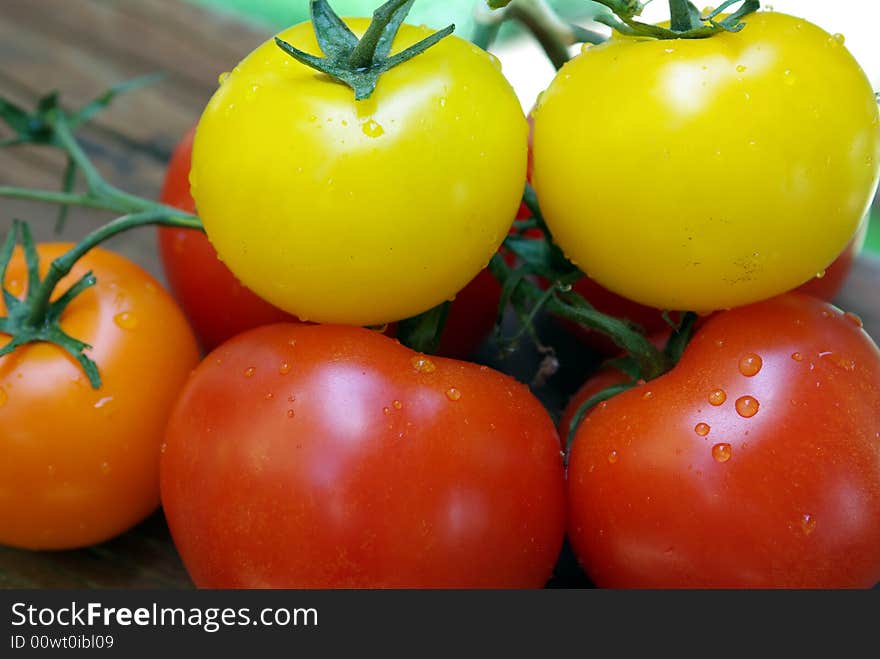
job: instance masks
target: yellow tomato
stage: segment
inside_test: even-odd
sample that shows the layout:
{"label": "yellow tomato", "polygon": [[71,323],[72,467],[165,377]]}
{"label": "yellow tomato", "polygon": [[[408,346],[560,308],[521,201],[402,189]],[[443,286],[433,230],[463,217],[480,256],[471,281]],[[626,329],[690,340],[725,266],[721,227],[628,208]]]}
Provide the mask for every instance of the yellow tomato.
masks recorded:
{"label": "yellow tomato", "polygon": [[618,37],[584,52],[564,67],[542,98],[536,113],[534,144],[534,184],[550,229],[567,255],[602,286],[640,303],[661,308],[707,311],[747,304],[793,289],[826,269],[853,236],[877,186],[880,139],[877,104],[869,81],[838,35],[834,37],[804,20],[764,11],[747,17],[744,30],[696,40],[649,40]]}
{"label": "yellow tomato", "polygon": [[[225,78],[201,118],[196,135],[191,176],[192,193],[210,239],[224,263],[256,294],[305,320],[354,324],[378,324],[416,315],[454,296],[485,266],[502,241],[516,213],[525,180],[528,128],[517,98],[492,56],[453,35],[411,60],[383,74],[372,97],[357,102],[351,89],[293,60],[271,40],[260,46]],[[321,55],[310,22],[279,33],[280,38],[309,53]],[[393,54],[428,36],[428,29],[404,25],[393,43]],[[346,21],[357,36],[365,32],[367,20]]]}

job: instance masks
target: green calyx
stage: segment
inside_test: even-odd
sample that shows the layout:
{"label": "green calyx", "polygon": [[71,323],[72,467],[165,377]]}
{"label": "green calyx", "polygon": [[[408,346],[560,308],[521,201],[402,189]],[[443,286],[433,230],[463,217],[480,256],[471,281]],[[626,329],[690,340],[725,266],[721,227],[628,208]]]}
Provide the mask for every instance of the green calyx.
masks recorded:
{"label": "green calyx", "polygon": [[375,10],[370,26],[359,40],[332,9],[326,0],[311,0],[310,7],[312,23],[323,57],[311,55],[276,37],[276,44],[286,53],[301,63],[319,71],[348,86],[354,91],[356,101],[371,97],[382,74],[422,53],[453,32],[455,25],[450,25],[393,56],[389,56],[393,41],[410,10],[415,0],[390,0]]}
{"label": "green calyx", "polygon": [[[596,21],[608,26],[622,34],[635,37],[659,39],[698,39],[707,38],[722,32],[740,32],[746,25],[741,19],[760,9],[760,0],[726,0],[705,15],[689,0],[669,0],[670,12],[670,28],[637,21],[647,3],[636,0],[595,0],[595,2],[609,9],[611,13],[601,13],[594,17]],[[518,0],[488,0],[491,8],[502,8]],[[728,15],[722,17],[723,12],[736,4],[740,4],[739,8]]]}
{"label": "green calyx", "polygon": [[[28,226],[24,223],[16,220],[0,248],[0,286],[7,312],[6,317],[0,317],[0,333],[10,335],[12,339],[0,349],[0,357],[9,354],[19,347],[30,343],[43,342],[55,344],[65,350],[79,362],[94,388],[100,387],[101,381],[97,366],[85,353],[91,346],[66,334],[60,327],[59,319],[72,300],[97,282],[91,271],[86,273],[54,301],[49,302],[49,298],[62,274],[58,261],[53,263],[45,279],[41,280],[39,274],[39,263],[35,244]],[[24,252],[28,278],[26,294],[22,301],[5,288],[6,272],[16,244],[19,240]]]}

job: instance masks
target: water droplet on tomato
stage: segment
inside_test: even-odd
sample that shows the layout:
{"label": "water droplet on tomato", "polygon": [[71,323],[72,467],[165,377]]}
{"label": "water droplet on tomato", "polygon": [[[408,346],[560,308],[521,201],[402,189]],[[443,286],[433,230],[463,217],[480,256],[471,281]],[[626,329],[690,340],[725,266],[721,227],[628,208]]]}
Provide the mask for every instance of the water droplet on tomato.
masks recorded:
{"label": "water droplet on tomato", "polygon": [[816,521],[814,517],[810,514],[803,514],[801,518],[801,526],[802,530],[805,535],[809,535],[815,530],[816,526]]}
{"label": "water droplet on tomato", "polygon": [[653,398],[654,396],[653,392],[651,391],[646,391],[643,395],[643,399],[645,400],[649,400]]}
{"label": "water droplet on tomato", "polygon": [[831,40],[834,44],[842,46],[844,45],[846,40],[844,35],[840,33],[836,33],[832,35]]}
{"label": "water droplet on tomato", "polygon": [[790,70],[786,70],[783,75],[784,84],[787,86],[793,86],[797,83],[797,78],[795,74]]}
{"label": "water droplet on tomato", "polygon": [[588,42],[581,45],[581,53],[584,54],[588,52],[593,46],[594,45]]}
{"label": "water droplet on tomato", "polygon": [[826,274],[826,269],[816,273],[816,279],[822,279],[824,278]]}
{"label": "water droplet on tomato", "polygon": [[368,138],[377,138],[382,136],[385,132],[384,128],[379,123],[372,119],[371,119],[362,125],[362,131]]}
{"label": "water droplet on tomato", "polygon": [[167,442],[162,442],[162,444],[160,446],[160,453],[164,454],[167,450]]}
{"label": "water droplet on tomato", "polygon": [[124,312],[114,316],[114,323],[119,327],[126,330],[134,330],[138,325],[139,321],[136,315],[131,312]]}
{"label": "water droplet on tomato", "polygon": [[751,353],[742,357],[739,363],[739,370],[742,375],[748,377],[753,377],[759,373],[762,368],[763,364],[762,358],[759,355]]}
{"label": "water droplet on tomato", "polygon": [[50,465],[47,465],[47,472],[49,476],[53,476],[56,474],[57,470],[56,466],[52,464],[48,464]]}
{"label": "water droplet on tomato", "polygon": [[738,398],[735,404],[736,411],[742,418],[753,418],[758,412],[760,405],[758,400],[751,396],[745,396]]}
{"label": "water droplet on tomato", "polygon": [[452,387],[446,391],[446,395],[449,400],[454,401],[458,401],[462,396],[461,391],[456,388]]}
{"label": "water droplet on tomato", "polygon": [[716,462],[723,463],[729,461],[732,455],[732,448],[730,444],[726,443],[721,443],[713,445],[712,449],[712,457]]}
{"label": "water droplet on tomato", "polygon": [[106,461],[102,461],[100,465],[100,469],[102,474],[105,475],[109,474],[111,470],[110,464]]}
{"label": "water droplet on tomato", "polygon": [[253,367],[248,367],[244,372],[244,376],[248,378],[252,377],[255,373],[256,369],[256,367],[251,366]]}
{"label": "water droplet on tomato", "polygon": [[736,71],[739,73],[744,73],[747,69],[747,67],[743,65],[739,65],[736,67]]}
{"label": "water droplet on tomato", "polygon": [[710,432],[711,428],[707,423],[701,422],[696,425],[694,429],[696,434],[702,437],[706,437]]}
{"label": "water droplet on tomato", "polygon": [[391,409],[388,407],[383,407],[383,414],[386,416],[390,416],[391,414]]}
{"label": "water droplet on tomato", "polygon": [[613,464],[617,462],[619,458],[618,452],[615,450],[613,450],[608,454],[607,459],[610,464]]}
{"label": "water droplet on tomato", "polygon": [[392,402],[392,406],[395,410],[399,410],[402,409],[403,405],[401,401],[399,400],[395,400],[393,401]]}
{"label": "water droplet on tomato", "polygon": [[488,57],[494,68],[501,72],[502,66],[501,62],[498,57],[491,53],[487,53]]}
{"label": "water droplet on tomato", "polygon": [[8,282],[7,289],[13,296],[18,297],[24,292],[24,288],[23,283],[19,280],[15,279]]}
{"label": "water droplet on tomato", "polygon": [[222,85],[229,77],[230,76],[230,72],[226,71],[228,72],[223,72],[219,74],[218,79],[218,85]]}
{"label": "water droplet on tomato", "polygon": [[803,361],[804,358],[801,352],[796,352],[791,355],[791,358],[795,361],[799,362]]}
{"label": "water droplet on tomato", "polygon": [[279,374],[284,375],[288,374],[291,370],[291,365],[288,361],[283,361],[279,367]]}
{"label": "water droplet on tomato", "polygon": [[292,403],[296,401],[296,397],[292,394],[288,396],[287,401]]}
{"label": "water droplet on tomato", "polygon": [[445,97],[441,97],[439,100],[439,104],[441,108],[445,108],[447,103],[447,98]]}
{"label": "water droplet on tomato", "polygon": [[294,418],[295,414],[294,410],[292,409],[288,409],[286,413],[286,416],[289,418]]}
{"label": "water droplet on tomato", "polygon": [[854,313],[850,312],[846,312],[843,317],[854,325],[859,328],[863,328],[864,324],[860,316]]}
{"label": "water droplet on tomato", "polygon": [[726,402],[727,396],[725,391],[721,389],[716,389],[709,394],[708,401],[711,405],[716,406],[721,406]]}
{"label": "water droplet on tomato", "polygon": [[272,400],[274,397],[274,393],[270,392],[266,394],[265,399],[268,400]]}
{"label": "water droplet on tomato", "polygon": [[411,364],[415,370],[421,373],[433,373],[436,369],[436,365],[428,358],[422,355],[418,355],[411,359]]}

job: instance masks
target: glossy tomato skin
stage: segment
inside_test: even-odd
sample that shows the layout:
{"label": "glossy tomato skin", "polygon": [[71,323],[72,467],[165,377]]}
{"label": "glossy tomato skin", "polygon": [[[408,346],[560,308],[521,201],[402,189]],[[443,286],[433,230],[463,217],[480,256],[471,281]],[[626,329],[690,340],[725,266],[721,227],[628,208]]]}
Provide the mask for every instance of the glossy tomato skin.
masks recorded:
{"label": "glossy tomato skin", "polygon": [[281,324],[262,328],[235,337],[206,358],[185,389],[170,423],[162,463],[162,499],[174,541],[193,580],[200,587],[541,587],[549,578],[561,546],[565,522],[562,462],[558,439],[549,416],[527,389],[507,376],[473,364],[420,355],[375,332],[354,327]]}
{"label": "glossy tomato skin", "polygon": [[[203,348],[210,351],[224,341],[246,330],[268,324],[295,320],[292,316],[263,300],[241,284],[220,260],[204,233],[183,228],[161,227],[158,230],[160,254],[164,271],[172,291],[184,310]],[[175,149],[167,169],[160,198],[162,202],[190,213],[197,212],[190,192],[189,177],[193,137],[195,132],[194,128],[185,134]]]}
{"label": "glossy tomato skin", "polygon": [[[93,389],[78,363],[58,346],[34,343],[0,358],[0,516],[0,544],[30,549],[66,549],[98,543],[120,534],[153,512],[159,504],[159,451],[170,410],[181,387],[199,360],[194,335],[173,300],[149,274],[122,257],[99,248],[87,254],[58,288],[61,292],[91,269],[98,283],[74,299],[61,318],[62,330],[94,347],[86,353],[98,364],[102,380],[100,389]],[[23,291],[26,274],[20,253],[13,257],[6,279],[7,288],[18,296]],[[73,245],[43,244],[38,247],[42,270]]]}
{"label": "glossy tomato skin", "polygon": [[[158,230],[160,253],[165,273],[172,290],[187,316],[203,348],[209,351],[236,335],[250,329],[283,321],[294,322],[295,318],[267,302],[242,285],[219,259],[216,252],[203,232],[161,226]],[[487,270],[483,270],[456,296],[449,313],[437,354],[454,358],[464,358],[472,354],[489,333],[495,322],[501,291],[500,285]],[[197,212],[190,192],[189,178],[194,126],[178,143],[167,168],[160,201],[188,212]]]}
{"label": "glossy tomato skin", "polygon": [[[877,184],[880,142],[877,104],[869,80],[840,41],[810,23],[774,11],[750,15],[742,32],[720,34],[710,39],[664,41],[615,38],[576,57],[561,70],[535,110],[534,182],[548,225],[565,253],[601,286],[649,307],[707,312],[755,302],[794,289],[828,267],[852,237],[868,207]],[[834,80],[834,93],[829,93],[828,80]]]}
{"label": "glossy tomato skin", "polygon": [[594,409],[578,430],[571,452],[568,473],[569,537],[582,565],[597,585],[608,587],[871,587],[880,581],[880,384],[880,352],[854,318],[810,296],[791,294],[713,316],[693,339],[679,364],[665,376],[617,396]]}
{"label": "glossy tomato skin", "polygon": [[[494,59],[475,46],[452,35],[417,57],[383,74],[371,98],[355,102],[352,90],[302,65],[281,51],[271,39],[242,61],[221,84],[199,121],[193,153],[192,191],[212,245],[239,279],[263,298],[307,321],[376,325],[413,316],[451,298],[485,267],[507,232],[519,206],[526,174],[528,128],[520,104]],[[310,23],[286,29],[279,37],[308,52],[320,54]],[[397,51],[429,35],[429,29],[403,25],[392,50]],[[368,21],[354,18],[348,23],[357,35],[365,31]]]}

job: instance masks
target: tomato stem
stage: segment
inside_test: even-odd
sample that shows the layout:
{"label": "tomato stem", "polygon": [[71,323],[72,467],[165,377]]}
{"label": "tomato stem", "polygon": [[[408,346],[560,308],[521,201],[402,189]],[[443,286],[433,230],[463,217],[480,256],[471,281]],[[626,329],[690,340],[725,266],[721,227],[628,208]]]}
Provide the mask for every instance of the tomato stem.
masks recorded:
{"label": "tomato stem", "polygon": [[368,99],[375,90],[381,75],[387,71],[408,61],[431,47],[454,31],[454,25],[450,25],[400,52],[390,56],[392,44],[415,0],[390,0],[376,9],[371,22],[362,38],[358,39],[332,9],[326,0],[310,0],[310,11],[312,23],[318,44],[325,57],[318,57],[305,52],[276,36],[274,41],[284,52],[303,64],[317,70],[350,87],[355,93],[355,100]]}
{"label": "tomato stem", "polygon": [[[160,225],[194,229],[203,229],[198,218],[165,205],[124,192],[108,183],[90,160],[73,134],[75,128],[85,122],[122,90],[140,86],[144,78],[116,86],[76,112],[71,114],[61,107],[56,94],[51,94],[39,100],[35,112],[29,113],[0,97],[0,117],[17,133],[13,139],[5,141],[7,145],[34,144],[55,147],[67,155],[62,192],[0,186],[0,197],[59,204],[62,210],[58,219],[63,225],[64,209],[74,205],[123,214],[92,232],[66,253],[52,262],[44,279],[39,277],[37,252],[28,224],[16,220],[0,248],[0,284],[7,314],[0,318],[0,332],[11,337],[8,343],[0,349],[0,356],[8,354],[21,346],[36,342],[52,343],[64,349],[79,362],[94,388],[100,387],[101,380],[96,364],[85,355],[90,346],[66,334],[60,327],[60,317],[71,301],[97,282],[91,273],[87,273],[52,302],[52,297],[60,282],[86,253],[113,236],[133,228],[149,225]],[[23,247],[28,277],[28,284],[24,299],[19,299],[5,289],[5,275],[17,242]],[[77,172],[82,172],[87,190],[80,194],[73,190]]]}

